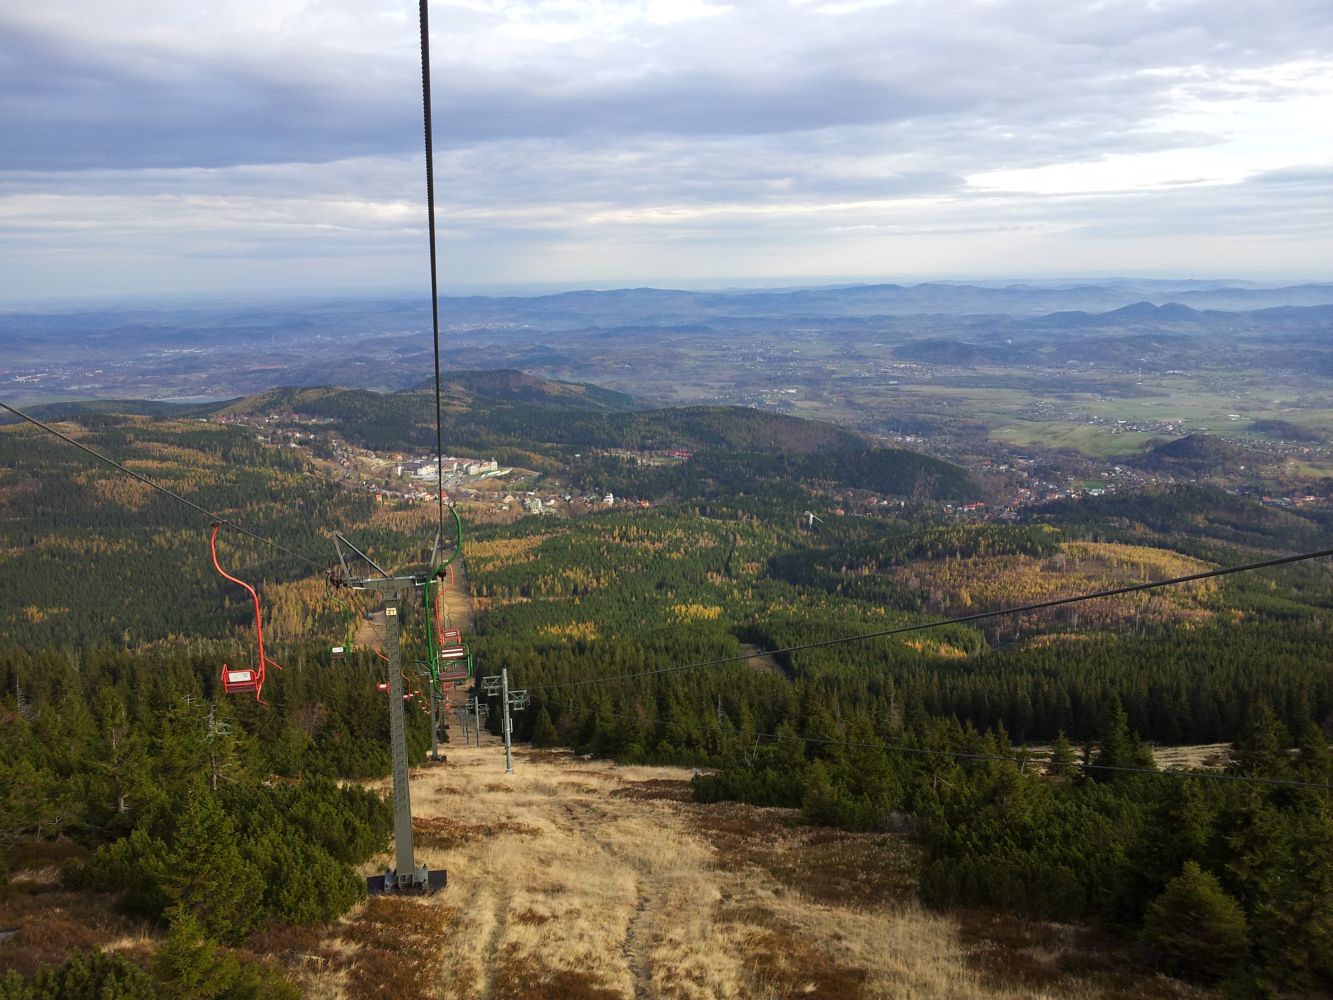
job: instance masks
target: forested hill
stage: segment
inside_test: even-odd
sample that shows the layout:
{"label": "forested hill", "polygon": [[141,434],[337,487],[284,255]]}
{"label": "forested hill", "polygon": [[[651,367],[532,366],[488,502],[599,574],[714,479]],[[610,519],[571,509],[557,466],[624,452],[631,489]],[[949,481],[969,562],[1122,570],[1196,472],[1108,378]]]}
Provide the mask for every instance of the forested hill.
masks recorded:
{"label": "forested hill", "polygon": [[[882,447],[864,437],[831,424],[732,405],[635,410],[629,397],[588,385],[550,381],[511,371],[453,373],[445,382],[444,441],[446,450],[497,457],[502,463],[569,475],[574,486],[648,497],[703,497],[771,490],[789,496],[791,485],[860,489],[921,499],[959,500],[977,498],[979,488],[955,465],[900,449]],[[377,450],[432,449],[435,441],[433,392],[380,393],[340,388],[299,389],[284,388],[231,403],[224,413],[248,415],[287,411],[324,421],[354,444]],[[668,450],[692,453],[688,463],[662,466],[644,465],[643,454]]]}
{"label": "forested hill", "polygon": [[1182,475],[1212,475],[1274,464],[1274,458],[1259,450],[1232,443],[1211,435],[1193,434],[1184,437],[1154,445],[1136,463],[1147,471],[1174,473]]}
{"label": "forested hill", "polygon": [[1142,544],[1148,539],[1175,550],[1223,562],[1239,562],[1259,554],[1321,549],[1333,543],[1333,517],[1320,510],[1290,510],[1263,506],[1250,499],[1215,487],[1177,484],[1143,491],[1059,501],[1037,508],[1026,516],[1026,520],[1111,539]]}
{"label": "forested hill", "polygon": [[[590,384],[540,378],[514,369],[446,372],[442,374],[441,391],[445,409],[454,413],[477,409],[529,405],[536,407],[595,412],[636,409],[633,397]],[[430,378],[402,393],[380,393],[329,386],[312,388],[282,387],[224,404],[229,412],[266,412],[283,408],[309,413],[350,418],[360,407],[350,401],[364,396],[387,401],[409,399],[422,393],[430,394],[433,407],[434,378]]]}
{"label": "forested hill", "polygon": [[[573,487],[650,498],[704,498],[764,492],[799,505],[808,491],[857,489],[918,500],[979,500],[980,489],[960,466],[909,451],[885,446],[836,425],[739,406],[701,406],[639,410],[631,397],[589,384],[542,379],[515,370],[453,372],[442,381],[445,450],[497,458],[501,463],[566,476]],[[178,405],[153,401],[99,401],[54,404],[32,410],[37,417],[106,426],[128,416],[166,420],[287,415],[319,422],[353,444],[378,451],[434,450],[435,410],[432,380],[417,390],[393,393],[335,387],[285,387],[223,403]],[[662,465],[644,461],[647,454],[666,451],[690,453],[689,462]]]}
{"label": "forested hill", "polygon": [[[541,378],[513,369],[448,372],[442,378],[442,392],[448,403],[455,405],[473,404],[478,405],[521,401],[577,409],[627,410],[637,408],[633,397],[588,383],[579,383]],[[434,392],[433,378],[416,387],[417,391]]]}

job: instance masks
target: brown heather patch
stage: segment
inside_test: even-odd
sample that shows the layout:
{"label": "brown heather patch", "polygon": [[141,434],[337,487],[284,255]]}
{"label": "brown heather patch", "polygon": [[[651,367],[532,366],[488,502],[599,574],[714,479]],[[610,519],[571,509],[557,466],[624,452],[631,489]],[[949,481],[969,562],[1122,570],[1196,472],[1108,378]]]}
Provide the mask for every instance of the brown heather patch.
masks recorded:
{"label": "brown heather patch", "polygon": [[1031,920],[1013,914],[978,910],[951,911],[959,921],[960,940],[966,948],[967,963],[982,974],[985,982],[997,989],[1010,988],[1038,990],[1056,996],[1094,988],[1103,997],[1141,998],[1145,1000],[1202,1000],[1218,994],[1167,977],[1154,975],[1134,963],[1127,945],[1090,927]]}
{"label": "brown heather patch", "polygon": [[91,852],[85,847],[62,835],[52,840],[40,840],[26,839],[21,841],[11,849],[9,856],[11,870],[15,872],[27,869],[57,868],[71,860],[86,860]]}
{"label": "brown heather patch", "polygon": [[350,998],[393,997],[397,1000],[432,1000],[439,995],[437,985],[440,951],[456,925],[458,911],[436,899],[373,897],[332,926],[316,928],[278,926],[253,934],[240,954],[250,959],[277,959],[300,984],[305,996]]}
{"label": "brown heather patch", "polygon": [[473,824],[443,816],[414,817],[413,822],[414,839],[417,846],[447,850],[503,834],[514,834],[524,836],[538,836],[542,831],[538,828],[527,824],[505,820],[496,822]]}
{"label": "brown heather patch", "polygon": [[530,907],[514,914],[513,918],[517,923],[527,925],[539,925],[551,922],[555,917],[551,915],[539,913]]}
{"label": "brown heather patch", "polygon": [[592,777],[604,780],[609,777],[608,771],[606,767],[601,768],[581,767],[568,767],[561,770],[564,775],[574,775],[586,777]]}
{"label": "brown heather patch", "polygon": [[377,897],[369,900],[359,915],[342,927],[342,939],[356,948],[349,957],[341,960],[347,967],[348,996],[357,1000],[369,997],[392,997],[396,1000],[433,1000],[437,995],[436,983],[439,967],[439,952],[456,924],[458,910],[435,901],[392,897]]}
{"label": "brown heather patch", "polygon": [[[114,910],[115,897],[109,894],[65,891],[56,885],[53,872],[42,872],[40,880],[22,876],[11,881],[8,891],[0,895],[0,929],[15,932],[13,937],[0,944],[0,973],[13,969],[25,977],[31,976],[41,964],[61,964],[73,953],[117,942],[147,941],[152,937],[143,921],[122,916]],[[139,949],[126,947],[133,956]]]}
{"label": "brown heather patch", "polygon": [[624,798],[640,800],[666,800],[682,802],[692,802],[693,793],[691,783],[682,779],[650,779],[646,781],[628,782],[610,793],[612,798]]}
{"label": "brown heather patch", "polygon": [[323,927],[281,925],[273,925],[253,933],[246,942],[245,949],[257,955],[311,956],[318,955],[328,934],[328,929]]}
{"label": "brown heather patch", "polygon": [[866,990],[869,975],[866,969],[841,965],[824,952],[813,948],[798,927],[761,908],[749,907],[741,910],[733,917],[724,909],[720,914],[721,919],[761,929],[750,938],[745,961],[745,969],[749,983],[745,996],[801,997],[813,1000],[860,1000],[871,996]]}
{"label": "brown heather patch", "polygon": [[607,791],[603,786],[573,781],[559,781],[561,793],[586,797],[599,795]]}
{"label": "brown heather patch", "polygon": [[492,984],[491,1000],[623,1000],[624,993],[606,987],[588,973],[569,969],[545,967],[536,959],[518,954],[518,945],[508,945],[499,960],[500,964]]}
{"label": "brown heather patch", "polygon": [[747,864],[756,865],[785,886],[821,903],[883,908],[915,904],[920,854],[903,834],[859,834],[822,827],[796,825],[800,814],[795,810],[763,808],[727,803],[693,807],[689,814],[697,830],[718,850],[718,865],[725,868]]}

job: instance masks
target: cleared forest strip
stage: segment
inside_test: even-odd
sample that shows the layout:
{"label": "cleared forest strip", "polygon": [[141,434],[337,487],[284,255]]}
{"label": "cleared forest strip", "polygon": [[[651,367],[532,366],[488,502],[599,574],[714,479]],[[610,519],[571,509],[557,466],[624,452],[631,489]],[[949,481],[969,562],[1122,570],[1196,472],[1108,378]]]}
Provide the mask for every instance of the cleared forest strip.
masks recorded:
{"label": "cleared forest strip", "polygon": [[[413,773],[412,801],[418,830],[418,859],[449,871],[449,889],[429,900],[373,901],[328,930],[317,951],[332,958],[338,977],[324,969],[310,983],[334,997],[380,996],[385,979],[400,980],[380,965],[401,961],[401,949],[410,949],[417,972],[402,997],[459,998],[459,1000],[703,1000],[709,997],[868,1000],[873,997],[1017,998],[1109,996],[1118,987],[1143,997],[1204,995],[1180,990],[1180,984],[1121,972],[1114,957],[1088,945],[1081,930],[1045,924],[1026,925],[1022,934],[961,915],[925,911],[914,900],[915,852],[900,835],[857,834],[793,825],[791,811],[688,801],[690,771],[676,767],[623,767],[562,752],[518,750],[513,775],[503,774],[503,755],[494,737],[483,737],[483,748],[464,748],[460,738],[450,746],[447,765],[430,765]],[[402,921],[398,958],[372,944],[396,920]]]}
{"label": "cleared forest strip", "polygon": [[451,566],[452,572],[447,576],[444,593],[446,604],[452,624],[463,631],[465,635],[474,631],[474,614],[471,591],[464,559],[458,559]]}

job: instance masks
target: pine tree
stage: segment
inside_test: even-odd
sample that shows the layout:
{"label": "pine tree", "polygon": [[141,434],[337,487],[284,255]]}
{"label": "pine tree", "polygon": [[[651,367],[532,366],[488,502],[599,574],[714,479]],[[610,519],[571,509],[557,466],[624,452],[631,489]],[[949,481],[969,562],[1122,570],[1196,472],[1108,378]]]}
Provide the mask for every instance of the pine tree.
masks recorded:
{"label": "pine tree", "polygon": [[538,710],[532,731],[531,742],[534,747],[551,747],[559,744],[559,735],[553,723],[546,706],[542,705]]}
{"label": "pine tree", "polygon": [[1267,776],[1276,776],[1287,770],[1289,759],[1285,750],[1291,743],[1289,734],[1267,703],[1260,703],[1252,712],[1236,744],[1233,756],[1237,770],[1246,775]]}
{"label": "pine tree", "polygon": [[242,963],[233,955],[218,948],[206,938],[200,923],[187,913],[177,912],[173,918],[169,937],[154,956],[153,973],[169,996],[203,1000],[296,1000],[300,991],[272,968]]}
{"label": "pine tree", "polygon": [[[70,1000],[74,998],[94,1000],[156,1000],[158,994],[150,977],[123,956],[94,950],[90,953],[74,955],[58,968],[46,967],[40,968],[34,977],[26,996],[34,1000]],[[0,997],[7,996],[0,986]]]}
{"label": "pine tree", "polygon": [[1148,907],[1141,940],[1154,959],[1168,971],[1188,977],[1209,981],[1221,980],[1247,961],[1249,953],[1249,931],[1244,913],[1237,901],[1225,893],[1215,877],[1201,869],[1195,861],[1185,862],[1182,871]]}
{"label": "pine tree", "polygon": [[1333,752],[1330,751],[1328,734],[1318,725],[1313,722],[1308,722],[1301,731],[1298,743],[1300,772],[1304,780],[1325,783],[1333,779]]}
{"label": "pine tree", "polygon": [[204,929],[224,941],[238,941],[256,927],[262,918],[261,904],[264,888],[259,872],[243,856],[237,845],[237,831],[215,795],[206,789],[197,788],[187,795],[184,810],[179,819],[166,875],[166,889],[175,911],[187,913],[196,918]]}
{"label": "pine tree", "polygon": [[1049,762],[1048,769],[1049,773],[1054,776],[1065,776],[1071,773],[1078,759],[1075,749],[1068,739],[1063,729],[1059,729]]}

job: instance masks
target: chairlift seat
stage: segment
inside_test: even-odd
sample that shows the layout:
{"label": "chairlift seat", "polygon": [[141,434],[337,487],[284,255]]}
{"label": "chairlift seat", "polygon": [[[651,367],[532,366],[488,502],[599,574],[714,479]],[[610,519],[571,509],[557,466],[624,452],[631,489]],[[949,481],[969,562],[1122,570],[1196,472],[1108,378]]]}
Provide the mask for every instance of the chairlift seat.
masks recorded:
{"label": "chairlift seat", "polygon": [[225,663],[222,669],[222,680],[224,692],[229,694],[257,692],[260,688],[260,680],[258,672],[250,668],[238,669],[231,669]]}
{"label": "chairlift seat", "polygon": [[454,645],[442,646],[439,651],[439,658],[443,660],[450,660],[465,659],[470,656],[470,650],[467,644],[463,643]]}
{"label": "chairlift seat", "polygon": [[331,658],[335,660],[343,659],[346,652],[345,647],[341,646],[334,646],[331,650]]}

